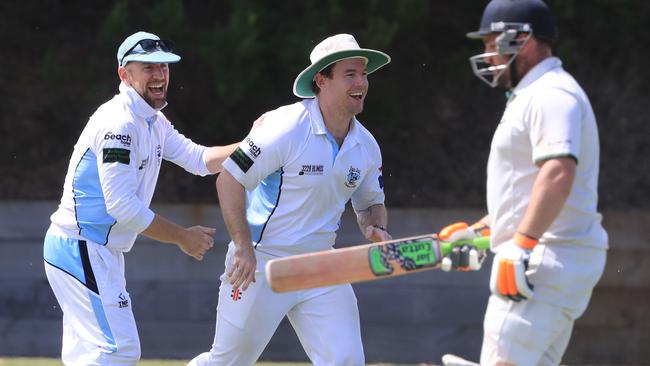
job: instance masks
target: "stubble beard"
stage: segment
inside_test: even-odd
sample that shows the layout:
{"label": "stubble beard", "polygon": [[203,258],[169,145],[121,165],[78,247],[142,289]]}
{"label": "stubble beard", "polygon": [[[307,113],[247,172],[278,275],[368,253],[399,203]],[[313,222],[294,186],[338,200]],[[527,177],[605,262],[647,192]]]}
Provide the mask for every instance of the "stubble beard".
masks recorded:
{"label": "stubble beard", "polygon": [[152,108],[157,109],[162,108],[166,103],[167,93],[167,89],[164,89],[163,95],[162,98],[154,98],[149,95],[148,90],[145,94],[144,99]]}

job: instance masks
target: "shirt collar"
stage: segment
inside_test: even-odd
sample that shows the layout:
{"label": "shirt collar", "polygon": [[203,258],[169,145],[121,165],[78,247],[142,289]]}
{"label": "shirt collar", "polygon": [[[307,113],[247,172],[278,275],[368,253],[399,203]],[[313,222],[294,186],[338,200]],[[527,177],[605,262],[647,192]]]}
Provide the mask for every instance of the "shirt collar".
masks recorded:
{"label": "shirt collar", "polygon": [[547,72],[551,70],[562,66],[561,60],[557,57],[552,56],[545,59],[540,62],[536,65],[530,70],[525,75],[514,89],[512,93],[517,94],[532,84]]}
{"label": "shirt collar", "polygon": [[[311,126],[314,134],[327,134],[327,130],[325,126],[321,111],[320,110],[318,101],[318,97],[310,99],[304,101],[309,104],[308,105]],[[359,129],[358,125],[359,121],[354,116],[353,118],[349,130],[346,136],[345,140],[349,140],[352,142],[358,142],[359,140],[357,137]]]}
{"label": "shirt collar", "polygon": [[158,112],[167,106],[167,102],[160,108],[153,108],[138,94],[136,90],[122,82],[121,81],[119,88],[121,94],[129,107],[135,115],[147,121],[153,121]]}

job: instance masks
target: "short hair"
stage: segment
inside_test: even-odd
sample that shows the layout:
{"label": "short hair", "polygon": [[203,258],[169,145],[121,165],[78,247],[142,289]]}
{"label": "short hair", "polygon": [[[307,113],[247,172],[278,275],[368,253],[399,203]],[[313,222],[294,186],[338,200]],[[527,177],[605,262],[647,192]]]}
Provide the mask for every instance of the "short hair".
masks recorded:
{"label": "short hair", "polygon": [[[332,78],[333,68],[336,63],[336,62],[329,65],[323,69],[316,74],[320,74],[327,78],[331,79]],[[315,80],[312,80],[312,83],[311,88],[315,95],[319,95],[320,89],[316,84]]]}

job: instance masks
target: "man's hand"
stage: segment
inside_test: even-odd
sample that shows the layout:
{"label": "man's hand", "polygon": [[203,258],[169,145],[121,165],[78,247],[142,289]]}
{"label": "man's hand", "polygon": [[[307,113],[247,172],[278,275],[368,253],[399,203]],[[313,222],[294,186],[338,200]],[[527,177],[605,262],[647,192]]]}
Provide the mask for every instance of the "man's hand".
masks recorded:
{"label": "man's hand", "polygon": [[232,285],[234,289],[242,288],[242,290],[246,290],[251,282],[255,282],[256,258],[252,244],[248,243],[249,244],[236,244],[233,262],[227,272],[227,276],[231,285]]}
{"label": "man's hand", "polygon": [[370,225],[366,227],[364,234],[367,239],[373,242],[380,242],[390,240],[392,239],[392,236],[387,232],[385,228],[378,225]]}
{"label": "man's hand", "polygon": [[202,226],[194,226],[186,229],[182,240],[178,244],[181,250],[188,255],[200,261],[202,260],[205,253],[214,246],[214,241],[213,237],[216,232],[216,229]]}
{"label": "man's hand", "polygon": [[[480,270],[483,262],[487,256],[486,250],[479,250],[472,246],[468,245],[458,246],[453,248],[451,253],[443,258],[441,262],[441,270],[448,272],[453,269],[459,271],[476,271]],[[447,226],[441,230],[438,236],[440,240],[448,242],[454,242],[460,240],[471,240],[478,237],[489,236],[491,231],[488,226],[480,223],[469,226],[463,222],[459,222]]]}
{"label": "man's hand", "polygon": [[490,288],[492,293],[505,299],[510,299],[514,301],[527,300],[533,298],[533,285],[529,283],[526,276],[526,272],[528,265],[530,250],[522,247],[516,243],[514,239],[500,245],[493,262],[490,283]]}

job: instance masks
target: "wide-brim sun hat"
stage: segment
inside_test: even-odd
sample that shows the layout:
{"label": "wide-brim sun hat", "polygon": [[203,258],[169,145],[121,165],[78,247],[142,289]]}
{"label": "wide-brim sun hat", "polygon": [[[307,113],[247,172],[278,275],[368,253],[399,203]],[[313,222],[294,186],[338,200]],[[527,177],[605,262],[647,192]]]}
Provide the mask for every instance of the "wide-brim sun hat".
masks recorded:
{"label": "wide-brim sun hat", "polygon": [[139,43],[144,40],[159,41],[163,42],[167,46],[171,46],[171,42],[165,40],[161,40],[156,34],[140,31],[131,35],[124,40],[118,49],[117,56],[118,66],[123,66],[132,61],[136,61],[146,63],[176,63],[182,58],[178,55],[171,52],[171,50],[164,50],[160,44],[156,43],[154,49],[147,52]]}
{"label": "wide-brim sun hat", "polygon": [[297,77],[294,82],[293,89],[294,94],[301,98],[313,98],[316,96],[312,89],[312,82],[316,74],[328,66],[338,61],[351,58],[364,58],[366,61],[368,75],[390,62],[391,58],[385,53],[377,50],[360,48],[357,42],[353,36],[348,34],[337,34],[326,39],[319,43],[313,50],[310,55],[311,65],[304,69]]}

